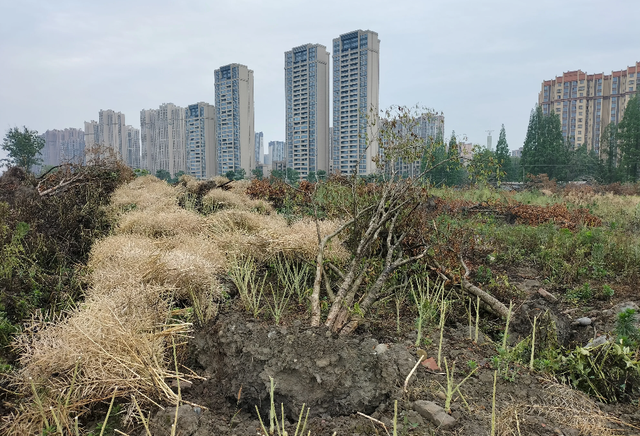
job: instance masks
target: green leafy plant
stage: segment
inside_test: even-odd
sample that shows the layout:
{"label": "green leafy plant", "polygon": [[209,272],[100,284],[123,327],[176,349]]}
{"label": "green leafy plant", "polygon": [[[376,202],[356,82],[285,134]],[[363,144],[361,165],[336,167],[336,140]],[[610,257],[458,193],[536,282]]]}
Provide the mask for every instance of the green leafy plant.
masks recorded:
{"label": "green leafy plant", "polygon": [[615,292],[613,288],[606,284],[604,284],[602,290],[602,295],[606,298],[608,299],[614,296]]}

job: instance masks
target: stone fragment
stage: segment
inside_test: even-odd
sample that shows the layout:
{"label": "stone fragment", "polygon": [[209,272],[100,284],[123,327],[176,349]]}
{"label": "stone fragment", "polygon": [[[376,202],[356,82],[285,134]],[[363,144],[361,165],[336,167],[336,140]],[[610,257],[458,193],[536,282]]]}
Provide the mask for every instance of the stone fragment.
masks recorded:
{"label": "stone fragment", "polygon": [[456,425],[456,420],[451,416],[446,413],[444,409],[435,403],[430,401],[420,400],[416,400],[413,405],[414,410],[420,414],[423,417],[429,420],[441,429],[448,429]]}
{"label": "stone fragment", "polygon": [[386,353],[384,352],[388,351],[389,347],[387,344],[378,344],[375,348],[374,350],[376,354],[380,355]]}
{"label": "stone fragment", "polygon": [[592,322],[591,318],[587,317],[583,317],[576,319],[574,322],[574,324],[581,326],[588,326],[592,324]]}

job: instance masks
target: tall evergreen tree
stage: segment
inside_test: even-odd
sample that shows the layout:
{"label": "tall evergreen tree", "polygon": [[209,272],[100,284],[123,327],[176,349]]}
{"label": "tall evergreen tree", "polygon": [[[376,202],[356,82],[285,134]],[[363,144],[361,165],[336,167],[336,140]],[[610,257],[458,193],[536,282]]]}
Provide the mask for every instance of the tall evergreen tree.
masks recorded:
{"label": "tall evergreen tree", "polygon": [[500,132],[498,141],[496,147],[495,155],[497,162],[501,167],[502,170],[505,174],[505,179],[508,181],[513,181],[514,176],[513,172],[508,144],[506,138],[506,133],[505,129],[504,124],[502,124]]}
{"label": "tall evergreen tree", "polygon": [[600,152],[604,162],[603,174],[602,178],[604,182],[611,183],[620,181],[620,172],[618,167],[619,163],[619,150],[617,136],[617,126],[611,122],[603,129],[600,140]]}
{"label": "tall evergreen tree", "polygon": [[638,181],[640,168],[640,98],[637,92],[628,102],[625,111],[622,121],[618,125],[617,137],[622,156],[621,163],[628,179],[634,182]]}
{"label": "tall evergreen tree", "polygon": [[547,115],[543,114],[541,106],[537,106],[531,113],[528,129],[523,148],[521,163],[527,173],[536,175],[545,173],[551,178],[555,178],[559,180],[565,180],[566,176],[569,157],[569,150],[564,140],[562,133],[561,121],[558,115],[553,113]]}

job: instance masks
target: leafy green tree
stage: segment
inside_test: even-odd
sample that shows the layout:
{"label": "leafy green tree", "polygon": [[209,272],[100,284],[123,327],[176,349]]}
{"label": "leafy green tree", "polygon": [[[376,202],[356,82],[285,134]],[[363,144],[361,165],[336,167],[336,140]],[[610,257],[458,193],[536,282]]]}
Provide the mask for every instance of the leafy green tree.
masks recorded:
{"label": "leafy green tree", "polygon": [[162,169],[158,169],[156,172],[155,176],[159,179],[169,182],[171,179],[171,175],[169,172],[169,171]]}
{"label": "leafy green tree", "polygon": [[263,168],[264,167],[260,166],[252,170],[252,175],[258,180],[262,180],[264,176],[263,169]]}
{"label": "leafy green tree", "polygon": [[273,170],[271,173],[271,177],[276,178],[274,179],[284,180],[285,178],[285,172],[281,170]]}
{"label": "leafy green tree", "polygon": [[286,168],[286,177],[287,181],[295,183],[299,181],[300,177],[300,173],[292,168]]}
{"label": "leafy green tree", "polygon": [[323,170],[319,170],[318,172],[317,170],[317,177],[318,181],[326,181],[327,179],[327,172]]}
{"label": "leafy green tree", "polygon": [[17,126],[8,130],[4,138],[1,148],[8,153],[8,159],[2,159],[2,162],[20,167],[28,171],[34,166],[43,162],[38,156],[45,144],[45,140],[34,130],[30,130],[24,125],[22,132]]}
{"label": "leafy green tree", "polygon": [[181,176],[187,173],[181,170],[174,174],[174,177],[167,181],[172,184],[176,184],[178,183]]}
{"label": "leafy green tree", "polygon": [[510,154],[508,144],[506,138],[506,133],[505,129],[504,124],[502,124],[496,148],[495,156],[498,164],[501,166],[501,170],[505,173],[505,179],[508,181],[512,181],[516,178],[512,167],[511,162]]}
{"label": "leafy green tree", "polygon": [[617,125],[610,123],[603,129],[600,140],[600,152],[604,162],[603,174],[602,179],[608,183],[613,183],[621,180],[621,176],[619,168],[619,150],[617,136]]}
{"label": "leafy green tree", "polygon": [[306,179],[308,182],[312,182],[313,183],[317,182],[317,177],[315,172],[314,171],[310,171],[307,176]]}
{"label": "leafy green tree", "polygon": [[225,173],[225,177],[229,180],[235,180],[236,174],[234,170],[230,170]]}
{"label": "leafy green tree", "polygon": [[[460,166],[459,151],[455,131],[453,131],[449,141],[448,147],[441,135],[436,137],[427,148],[428,152],[423,155],[421,163],[421,172],[425,173],[425,179],[429,180],[431,184],[437,186],[442,185],[453,186],[461,184],[464,178],[464,172]],[[424,170],[429,167],[434,167],[431,171],[426,172]]]}
{"label": "leafy green tree", "polygon": [[560,119],[557,114],[553,113],[547,115],[543,114],[541,106],[538,106],[531,112],[529,124],[523,148],[521,163],[527,173],[536,175],[546,173],[550,178],[561,180],[566,180],[566,173],[569,157],[569,151],[562,134],[562,127]]}
{"label": "leafy green tree", "polygon": [[623,118],[618,125],[617,137],[622,156],[621,165],[628,180],[635,182],[638,181],[640,168],[640,98],[637,92],[628,102],[625,110]]}
{"label": "leafy green tree", "polygon": [[604,171],[604,167],[597,154],[594,150],[588,151],[586,144],[583,144],[570,153],[570,157],[568,171],[568,180],[572,180],[595,179],[600,180]]}
{"label": "leafy green tree", "polygon": [[473,151],[473,157],[467,168],[469,176],[470,182],[474,184],[481,182],[500,183],[504,178],[505,174],[501,166],[495,153],[489,149],[479,145],[475,145]]}
{"label": "leafy green tree", "polygon": [[235,171],[235,180],[241,180],[245,178],[246,176],[246,172],[244,168],[239,168],[239,169]]}

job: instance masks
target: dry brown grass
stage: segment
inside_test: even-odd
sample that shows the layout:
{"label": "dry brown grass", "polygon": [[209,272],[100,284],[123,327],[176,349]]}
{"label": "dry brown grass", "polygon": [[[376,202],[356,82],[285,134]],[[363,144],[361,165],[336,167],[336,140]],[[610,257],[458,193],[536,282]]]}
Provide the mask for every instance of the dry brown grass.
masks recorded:
{"label": "dry brown grass", "polygon": [[220,189],[212,189],[202,198],[203,208],[208,212],[212,212],[227,209],[234,209],[250,211],[255,211],[262,214],[270,214],[274,212],[273,207],[267,202],[263,200],[253,200],[244,194],[240,194],[232,190],[228,191]]}
{"label": "dry brown grass", "polygon": [[[246,211],[234,210],[223,210],[208,217],[208,226],[214,240],[219,248],[224,250],[229,260],[235,257],[251,257],[260,262],[266,261],[280,254],[293,258],[300,257],[308,261],[314,261],[317,254],[317,234],[315,224],[312,220],[302,220],[289,225],[283,217],[276,215],[270,215],[266,216]],[[327,258],[339,263],[348,258],[349,254],[338,240],[328,248],[326,254]],[[332,221],[324,221],[320,223],[321,232],[323,236],[335,230],[340,223]]]}
{"label": "dry brown grass", "polygon": [[155,238],[182,235],[186,234],[193,235],[200,234],[205,228],[206,221],[203,217],[193,212],[176,207],[158,209],[134,210],[122,216],[116,229],[116,234],[131,234],[147,236]]}
{"label": "dry brown grass", "polygon": [[134,210],[142,211],[151,209],[160,210],[177,207],[176,189],[171,186],[164,181],[149,175],[150,176],[139,177],[128,184],[120,187],[114,193],[111,198],[110,209],[117,213],[122,213],[130,210]]}
{"label": "dry brown grass", "polygon": [[497,435],[502,436],[510,436],[524,434],[517,428],[523,426],[523,418],[527,415],[535,415],[542,416],[557,424],[569,427],[578,431],[580,435],[588,435],[611,436],[620,434],[620,432],[611,427],[611,423],[622,424],[619,419],[601,411],[599,407],[584,393],[554,382],[549,384],[546,388],[547,392],[546,399],[542,404],[526,404],[520,403],[513,404],[501,412],[497,419]]}
{"label": "dry brown grass", "polygon": [[90,294],[83,305],[70,312],[59,323],[48,325],[42,321],[35,323],[19,337],[17,345],[23,350],[20,359],[22,368],[15,376],[15,388],[32,400],[31,404],[23,404],[14,415],[4,422],[4,434],[16,435],[40,433],[45,419],[50,423],[54,422],[53,412],[62,423],[69,430],[74,415],[81,413],[86,407],[109,398],[117,387],[117,397],[127,398],[132,394],[139,398],[162,400],[175,404],[179,399],[166,382],[174,374],[170,369],[170,355],[166,351],[173,337],[177,342],[191,329],[189,324],[177,322],[167,323],[172,289],[161,286],[139,285],[111,289],[108,294]]}

